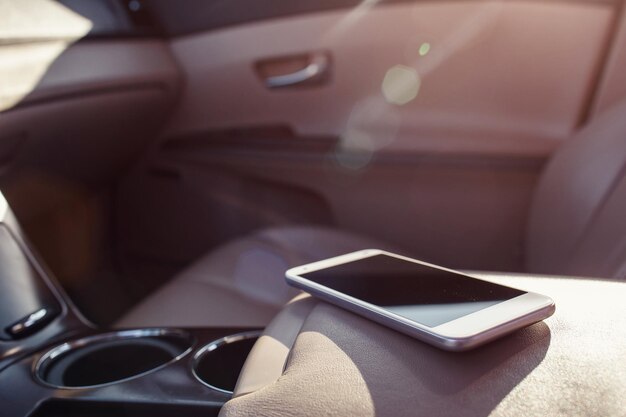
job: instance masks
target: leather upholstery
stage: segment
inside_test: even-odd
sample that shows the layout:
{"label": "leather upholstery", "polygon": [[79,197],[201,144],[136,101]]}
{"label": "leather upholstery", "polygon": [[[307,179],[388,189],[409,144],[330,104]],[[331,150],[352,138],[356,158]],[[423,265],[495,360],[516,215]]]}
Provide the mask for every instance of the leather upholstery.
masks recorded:
{"label": "leather upholstery", "polygon": [[576,135],[565,142],[548,164],[536,191],[530,215],[526,246],[527,270],[536,273],[544,273],[622,278],[626,277],[626,224],[623,220],[626,206],[626,101],[606,112]]}
{"label": "leather upholstery", "polygon": [[[484,276],[495,281],[550,295],[556,301],[557,311],[551,318],[472,351],[461,353],[445,352],[323,302],[316,302],[306,317],[289,312],[300,303],[311,302],[304,299],[292,303],[275,319],[284,321],[287,317],[300,322],[287,327],[302,326],[285,363],[277,364],[279,377],[267,380],[265,386],[249,394],[239,393],[221,409],[220,417],[248,416],[446,416],[478,417],[489,416],[625,416],[624,399],[626,395],[626,311],[626,282],[523,276]],[[279,343],[288,342],[276,326],[271,326],[265,336]],[[239,381],[258,370],[248,360]],[[264,364],[264,352],[257,350],[254,362]]]}
{"label": "leather upholstery", "polygon": [[[526,249],[527,271],[537,273],[626,278],[626,222],[622,221],[626,207],[626,101],[603,115],[564,144],[550,162],[536,191],[529,217]],[[120,326],[265,326],[282,305],[297,293],[284,284],[284,271],[290,267],[348,252],[373,247],[399,252],[385,244],[345,232],[317,227],[283,227],[266,230],[223,246],[200,260],[133,310],[119,322]]]}
{"label": "leather upholstery", "polygon": [[319,227],[290,227],[268,229],[232,242],[217,249],[195,263],[136,307],[117,323],[118,327],[165,326],[265,326],[290,298],[299,292],[285,284],[284,273],[290,267],[358,250],[370,248],[381,248],[399,252],[394,247],[357,235]]}

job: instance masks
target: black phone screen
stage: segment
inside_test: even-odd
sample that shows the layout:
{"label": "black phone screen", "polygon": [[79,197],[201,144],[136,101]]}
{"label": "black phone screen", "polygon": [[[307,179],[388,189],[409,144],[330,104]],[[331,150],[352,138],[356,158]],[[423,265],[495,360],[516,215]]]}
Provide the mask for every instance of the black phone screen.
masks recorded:
{"label": "black phone screen", "polygon": [[334,290],[382,308],[426,326],[434,327],[521,295],[526,292],[474,278],[462,274],[447,271],[386,255],[381,254],[301,275],[302,277]]}

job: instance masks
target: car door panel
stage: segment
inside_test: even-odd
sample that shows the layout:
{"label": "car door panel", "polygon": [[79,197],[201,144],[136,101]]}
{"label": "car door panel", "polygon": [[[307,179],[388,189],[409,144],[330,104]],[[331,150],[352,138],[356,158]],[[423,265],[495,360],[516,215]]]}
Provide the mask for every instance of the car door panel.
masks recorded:
{"label": "car door panel", "polygon": [[[148,208],[133,196],[137,185],[160,181],[149,170],[164,166],[177,173],[180,187],[176,197],[194,201],[197,212],[210,212],[219,194],[228,193],[234,211],[239,207],[259,207],[255,197],[244,189],[260,184],[273,184],[274,199],[286,202],[277,208],[267,199],[262,212],[275,212],[273,219],[238,210],[242,223],[256,225],[238,229],[239,233],[279,223],[286,206],[298,212],[300,193],[315,195],[314,211],[331,210],[322,223],[387,240],[405,248],[414,256],[455,267],[516,271],[523,270],[523,242],[529,203],[543,165],[562,140],[578,128],[590,106],[590,93],[597,85],[617,11],[616,2],[448,1],[374,5],[371,1],[349,9],[304,14],[283,19],[265,20],[188,34],[171,40],[171,47],[185,77],[180,103],[150,161],[137,170],[122,192],[127,202],[122,208],[138,215]],[[177,251],[157,226],[167,218],[186,216],[174,208],[150,213],[154,220],[122,227],[135,252],[149,246],[151,259],[166,259],[175,252],[177,261],[189,260],[214,243],[207,235],[231,237],[218,222],[205,219],[174,233],[189,242],[187,254]],[[311,55],[320,52],[329,53],[331,65],[328,81],[313,86],[272,89],[258,73],[258,64],[268,60]],[[276,142],[276,137],[254,133],[278,125],[292,133]],[[214,190],[216,177],[232,185]],[[306,215],[297,218],[303,223],[310,217]],[[141,238],[147,232],[153,239]]]}
{"label": "car door panel", "polygon": [[[561,139],[567,136],[576,126],[595,72],[613,14],[613,6],[594,2],[422,2],[317,14],[259,23],[183,37],[172,42],[172,49],[187,80],[181,104],[168,130],[170,135],[216,127],[287,122],[300,133],[345,134],[349,123],[362,114],[370,121],[356,127],[381,132],[399,130],[390,146],[410,149],[420,143],[425,132],[455,132],[457,136],[479,131],[486,137],[501,137],[510,133],[536,140]],[[266,89],[253,70],[253,65],[258,59],[328,49],[333,57],[333,82],[325,88],[275,91]],[[421,80],[419,95],[405,106],[388,105],[381,93],[381,85],[388,70],[396,65],[413,66]],[[420,57],[419,48],[426,43],[430,45],[428,53]],[[517,147],[523,152],[523,139]]]}

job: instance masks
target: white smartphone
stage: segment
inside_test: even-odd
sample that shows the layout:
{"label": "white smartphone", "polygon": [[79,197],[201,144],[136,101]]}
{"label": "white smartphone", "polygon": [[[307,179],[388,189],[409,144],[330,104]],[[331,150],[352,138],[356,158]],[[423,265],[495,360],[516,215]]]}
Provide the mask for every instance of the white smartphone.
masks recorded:
{"label": "white smartphone", "polygon": [[324,300],[445,350],[460,351],[471,349],[518,329],[542,320],[552,315],[556,308],[553,300],[546,296],[505,286],[448,269],[377,249],[368,249],[293,268],[286,272],[286,282]]}

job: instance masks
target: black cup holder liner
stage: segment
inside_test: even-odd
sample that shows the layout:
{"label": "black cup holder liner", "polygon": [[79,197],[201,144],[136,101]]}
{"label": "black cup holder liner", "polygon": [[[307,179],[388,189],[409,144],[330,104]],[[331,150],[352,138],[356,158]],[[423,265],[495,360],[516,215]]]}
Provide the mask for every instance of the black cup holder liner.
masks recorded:
{"label": "black cup holder liner", "polygon": [[193,373],[199,381],[213,389],[227,393],[232,393],[235,387],[238,378],[244,364],[254,344],[262,333],[259,331],[254,331],[225,337],[207,344],[195,354],[193,364]]}
{"label": "black cup holder liner", "polygon": [[190,351],[193,343],[191,335],[181,330],[167,329],[143,329],[116,332],[93,336],[62,344],[45,353],[36,365],[36,376],[45,383],[56,387],[77,388],[98,386],[118,382],[142,375],[155,370],[183,356]]}

